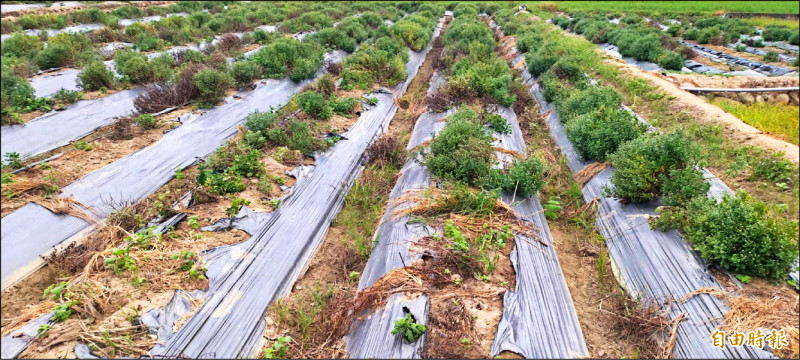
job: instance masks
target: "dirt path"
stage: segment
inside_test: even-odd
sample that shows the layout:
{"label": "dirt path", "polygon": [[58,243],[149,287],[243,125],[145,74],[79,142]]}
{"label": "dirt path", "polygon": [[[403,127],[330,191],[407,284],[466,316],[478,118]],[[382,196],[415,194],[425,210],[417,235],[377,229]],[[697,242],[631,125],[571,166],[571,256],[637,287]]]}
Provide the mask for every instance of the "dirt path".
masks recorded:
{"label": "dirt path", "polygon": [[701,98],[679,88],[679,84],[675,84],[660,74],[642,70],[634,66],[607,59],[608,63],[615,65],[621,72],[635,75],[646,80],[652,85],[657,86],[669,96],[674,97],[678,105],[692,113],[694,119],[700,122],[724,124],[730,130],[725,133],[737,143],[758,146],[770,150],[783,152],[785,158],[795,163],[800,162],[800,148],[790,143],[773,137],[745,123],[740,119]]}
{"label": "dirt path", "polygon": [[671,74],[666,78],[673,78],[679,83],[688,83],[697,87],[712,88],[757,88],[798,86],[800,83],[800,78],[789,76],[766,77],[760,76],[734,76],[736,77],[696,74]]}

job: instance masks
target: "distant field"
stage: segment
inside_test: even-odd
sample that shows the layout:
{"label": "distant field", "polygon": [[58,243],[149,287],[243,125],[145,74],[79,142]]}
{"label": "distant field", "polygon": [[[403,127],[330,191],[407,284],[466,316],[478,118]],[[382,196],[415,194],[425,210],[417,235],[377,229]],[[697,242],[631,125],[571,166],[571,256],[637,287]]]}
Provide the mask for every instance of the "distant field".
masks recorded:
{"label": "distant field", "polygon": [[755,103],[746,105],[726,99],[715,99],[712,103],[760,130],[768,132],[775,136],[788,141],[796,145],[800,144],[800,136],[798,128],[798,119],[800,112],[798,106],[763,103]]}
{"label": "distant field", "polygon": [[[800,3],[796,1],[586,1],[548,1],[558,5],[561,11],[609,11],[651,13],[683,13],[700,14],[711,13],[721,10],[729,12],[746,12],[769,13],[796,14],[800,13]],[[535,1],[528,4],[535,6],[545,1]]]}
{"label": "distant field", "polygon": [[800,28],[800,24],[796,20],[776,19],[764,17],[758,17],[756,18],[745,19],[749,22],[757,26],[765,27],[768,25],[782,25],[787,27],[791,29],[796,29]]}

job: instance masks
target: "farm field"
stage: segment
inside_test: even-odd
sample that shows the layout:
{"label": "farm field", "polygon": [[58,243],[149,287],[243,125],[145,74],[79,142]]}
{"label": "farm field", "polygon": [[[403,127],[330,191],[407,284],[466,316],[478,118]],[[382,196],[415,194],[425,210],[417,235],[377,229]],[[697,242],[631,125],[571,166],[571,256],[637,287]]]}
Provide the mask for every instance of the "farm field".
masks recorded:
{"label": "farm field", "polygon": [[0,30],[2,34],[1,249],[0,355],[4,358],[793,358],[800,356],[800,152],[798,134],[799,84],[797,2],[699,2],[446,1],[338,2],[159,1],[46,3],[17,1],[3,4]]}

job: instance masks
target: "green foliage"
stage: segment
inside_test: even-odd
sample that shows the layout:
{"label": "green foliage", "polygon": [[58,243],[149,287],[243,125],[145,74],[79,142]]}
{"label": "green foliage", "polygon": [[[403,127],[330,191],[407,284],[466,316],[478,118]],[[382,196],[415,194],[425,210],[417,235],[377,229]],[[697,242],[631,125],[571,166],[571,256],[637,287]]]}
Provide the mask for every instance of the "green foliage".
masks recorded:
{"label": "green foliage", "polygon": [[509,134],[513,131],[510,126],[506,120],[501,116],[497,114],[485,114],[484,119],[496,132],[501,133]]}
{"label": "green foliage", "polygon": [[248,85],[255,79],[259,78],[262,72],[260,66],[255,63],[248,61],[238,61],[233,64],[231,70],[231,74],[233,78],[239,86],[244,86]]}
{"label": "green foliage", "polygon": [[71,104],[76,102],[82,99],[84,93],[78,91],[67,90],[61,87],[52,97],[52,99],[57,102],[63,104]]}
{"label": "green foliage", "polygon": [[246,178],[257,177],[265,171],[264,165],[260,161],[260,152],[257,150],[252,150],[246,155],[236,155],[229,170],[238,175]]}
{"label": "green foliage", "polygon": [[411,343],[417,340],[426,330],[425,325],[421,324],[416,324],[414,319],[409,312],[404,318],[399,319],[394,322],[394,327],[390,334],[395,335],[400,334],[407,342]]}
{"label": "green foliage", "polygon": [[242,206],[251,204],[250,203],[250,201],[242,198],[236,197],[234,197],[231,202],[231,206],[229,207],[225,210],[226,215],[231,218],[236,217],[239,212]]}
{"label": "green foliage", "polygon": [[11,168],[14,169],[18,169],[23,167],[24,165],[20,158],[20,157],[19,153],[15,152],[9,152],[4,154],[5,158],[6,165]]}
{"label": "green foliage", "polygon": [[326,120],[331,118],[333,114],[333,109],[322,94],[314,91],[306,91],[298,95],[296,99],[301,109],[306,113],[317,119]]}
{"label": "green foliage", "polygon": [[242,182],[242,178],[236,174],[231,172],[226,171],[221,173],[206,173],[203,178],[205,179],[204,185],[213,193],[221,195],[240,192],[246,190],[246,185]]}
{"label": "green foliage", "polygon": [[584,90],[575,91],[565,99],[556,99],[556,108],[562,122],[568,124],[575,118],[582,115],[587,114],[602,108],[609,109],[609,112],[603,113],[602,115],[623,117],[624,115],[613,113],[611,109],[618,109],[621,103],[622,97],[617,91],[609,87],[595,86],[591,86]]}
{"label": "green foliage", "polygon": [[478,114],[463,106],[459,111],[449,117],[447,123],[440,133],[431,140],[429,153],[425,155],[424,162],[433,175],[443,179],[463,181],[472,186],[481,187],[492,182],[494,173],[491,167],[493,160],[493,150],[491,144],[492,138],[487,129],[479,122]]}
{"label": "green foliage", "polygon": [[112,270],[116,273],[120,273],[128,271],[134,271],[138,269],[137,265],[136,260],[129,256],[131,244],[129,245],[123,248],[119,248],[112,251],[112,255],[104,258],[104,263],[108,269]]}
{"label": "green foliage", "polygon": [[772,217],[767,212],[767,208],[763,203],[754,201],[743,191],[738,191],[735,196],[726,194],[720,203],[711,199],[699,198],[691,203],[687,210],[688,223],[684,232],[686,239],[711,263],[738,274],[755,276],[778,281],[786,277],[797,257],[798,247],[796,236],[798,229],[797,222]]}
{"label": "green foliage", "polygon": [[79,150],[88,151],[89,151],[95,148],[95,143],[86,142],[84,139],[79,139],[79,140],[72,142],[73,147]]}
{"label": "green foliage", "polygon": [[299,81],[313,76],[322,64],[323,60],[323,51],[320,47],[313,44],[301,42],[292,38],[280,38],[252,55],[251,60],[263,66],[265,76],[271,78],[282,78],[288,76],[295,81]]}
{"label": "green foliage", "polygon": [[57,300],[61,298],[62,294],[66,293],[63,291],[67,289],[67,281],[63,281],[57,284],[52,284],[44,290],[42,298],[48,298],[48,297],[52,300]]}
{"label": "green foliage", "polygon": [[17,33],[2,42],[2,48],[1,52],[3,57],[10,56],[21,58],[26,58],[30,59],[44,48],[43,44],[37,36],[26,35],[22,33]]}
{"label": "green foliage", "polygon": [[633,115],[626,111],[613,106],[607,107],[602,105],[594,111],[582,115],[569,121],[566,125],[566,133],[576,151],[585,159],[592,160],[605,161],[606,157],[615,152],[621,144],[639,137],[647,129]]}
{"label": "green foliage", "polygon": [[710,184],[704,178],[702,172],[692,167],[690,168],[670,170],[668,174],[662,174],[658,180],[661,182],[662,204],[668,206],[687,206],[689,202],[696,198],[705,197],[710,188]]}
{"label": "green foliage", "polygon": [[342,50],[348,52],[354,52],[356,45],[356,40],[350,37],[342,31],[335,29],[327,28],[310,35],[304,40],[306,41],[318,44],[326,49],[337,50]]}
{"label": "green foliage", "polygon": [[775,62],[779,61],[778,54],[777,52],[773,51],[769,51],[763,56],[763,60],[766,62]]}
{"label": "green foliage", "polygon": [[[626,201],[635,202],[643,202],[656,198],[661,192],[662,183],[673,176],[680,175],[680,180],[675,180],[680,183],[689,179],[696,178],[683,172],[674,173],[672,171],[695,167],[699,150],[690,138],[680,131],[667,134],[647,134],[621,145],[616,153],[608,157],[615,169],[610,180],[614,186],[614,195]],[[683,195],[678,195],[676,199],[682,199]]]}
{"label": "green foliage", "polygon": [[291,337],[287,336],[277,337],[277,340],[273,343],[271,347],[264,349],[263,359],[285,359],[287,355],[288,346],[291,341]]}
{"label": "green foliage", "polygon": [[155,118],[152,114],[142,114],[137,117],[136,122],[137,126],[138,126],[145,130],[149,130],[155,128],[157,121]]}
{"label": "green foliage", "polygon": [[234,81],[226,72],[214,69],[204,69],[196,73],[193,78],[193,82],[196,88],[199,90],[203,104],[212,105],[219,103],[225,94],[226,90],[233,85]]}
{"label": "green foliage", "polygon": [[67,302],[63,303],[57,306],[53,310],[53,314],[50,319],[50,321],[56,322],[62,322],[68,319],[72,315],[74,311],[72,307],[80,304],[80,301],[76,300],[74,300]]}
{"label": "green foliage", "polygon": [[93,91],[98,90],[104,87],[109,88],[113,87],[114,83],[114,75],[112,71],[108,69],[102,61],[96,61],[86,64],[82,70],[78,75],[78,80],[80,85],[84,90]]}
{"label": "green foliage", "polygon": [[658,65],[663,68],[669,70],[674,70],[679,71],[684,67],[685,63],[685,59],[679,54],[671,51],[668,51],[662,54],[658,59]]}
{"label": "green foliage", "polygon": [[409,57],[408,51],[399,40],[387,37],[380,37],[375,42],[363,44],[358,51],[346,59],[343,66],[341,87],[346,90],[355,88],[365,90],[371,89],[373,83],[384,84],[391,86],[396,85],[406,77],[405,64]]}
{"label": "green foliage", "polygon": [[525,198],[534,194],[544,186],[544,178],[545,166],[542,160],[535,156],[530,156],[526,159],[516,159],[508,170],[507,174],[500,179],[500,186],[507,192],[516,194],[517,198]]}
{"label": "green foliage", "polygon": [[360,99],[355,97],[349,97],[338,99],[334,97],[330,101],[334,113],[341,115],[349,115],[353,113],[356,109],[359,103],[360,103]]}

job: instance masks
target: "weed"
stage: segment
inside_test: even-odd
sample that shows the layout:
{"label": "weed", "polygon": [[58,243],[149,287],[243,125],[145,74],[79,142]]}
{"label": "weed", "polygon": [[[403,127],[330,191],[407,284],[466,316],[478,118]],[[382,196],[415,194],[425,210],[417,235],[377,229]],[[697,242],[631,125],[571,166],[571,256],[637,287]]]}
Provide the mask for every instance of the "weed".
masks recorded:
{"label": "weed", "polygon": [[188,224],[192,229],[197,230],[199,227],[200,226],[198,217],[193,215],[188,218]]}
{"label": "weed", "polygon": [[747,284],[749,284],[751,280],[751,277],[749,276],[738,274],[737,273],[736,277],[739,281],[746,285]]}
{"label": "weed", "polygon": [[176,167],[174,175],[175,177],[178,181],[182,181],[184,175],[180,167]]}
{"label": "weed", "polygon": [[288,349],[288,345],[291,341],[291,337],[287,336],[278,337],[276,341],[272,343],[272,346],[264,350],[263,359],[282,359],[286,358],[286,354]]}
{"label": "weed", "polygon": [[52,300],[57,300],[61,298],[67,285],[66,281],[62,281],[61,283],[57,284],[52,284],[45,289],[43,294],[43,298],[48,298],[48,297]]}
{"label": "weed", "polygon": [[50,325],[48,324],[41,324],[37,330],[37,336],[41,338],[46,337],[50,329]]}
{"label": "weed", "polygon": [[241,207],[244,205],[249,205],[250,201],[242,198],[234,197],[231,202],[231,206],[226,209],[225,212],[226,215],[231,218],[235,217],[239,212]]}
{"label": "weed", "polygon": [[378,104],[379,100],[377,97],[369,97],[367,100],[367,104],[373,106]]}
{"label": "weed", "polygon": [[544,214],[546,218],[550,220],[554,220],[558,219],[558,213],[562,210],[561,203],[557,200],[553,198],[549,199],[542,205],[545,211]]}
{"label": "weed", "polygon": [[356,271],[352,271],[349,276],[351,281],[358,281],[360,273],[361,272]]}
{"label": "weed", "polygon": [[426,330],[425,325],[421,324],[416,324],[414,319],[409,312],[405,317],[399,319],[394,322],[394,327],[390,334],[395,335],[400,334],[407,342],[412,343],[418,339]]}
{"label": "weed", "polygon": [[73,147],[79,150],[88,151],[94,149],[96,144],[95,143],[87,142],[83,139],[79,139],[81,140],[74,141],[72,144]]}
{"label": "weed", "polygon": [[140,127],[145,130],[149,130],[155,128],[156,124],[157,124],[156,120],[152,114],[143,114],[138,116],[136,120],[136,124]]}
{"label": "weed", "polygon": [[19,153],[15,152],[10,152],[5,154],[5,159],[7,166],[13,169],[18,169],[23,167],[24,165],[22,161],[21,160]]}

